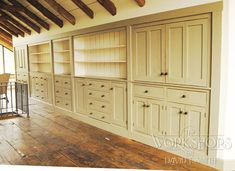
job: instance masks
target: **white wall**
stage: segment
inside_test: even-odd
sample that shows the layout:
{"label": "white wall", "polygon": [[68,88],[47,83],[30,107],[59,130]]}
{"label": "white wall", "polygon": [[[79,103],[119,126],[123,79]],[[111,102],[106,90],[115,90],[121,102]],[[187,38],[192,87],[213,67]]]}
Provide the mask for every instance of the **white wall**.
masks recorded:
{"label": "white wall", "polygon": [[53,35],[67,32],[89,27],[103,24],[131,18],[167,11],[177,9],[193,6],[209,3],[216,2],[222,0],[176,0],[178,1],[172,0],[146,0],[146,5],[141,8],[136,4],[134,0],[112,0],[115,4],[117,8],[117,16],[112,16],[102,7],[94,0],[92,0],[96,3],[90,3],[89,7],[94,11],[95,15],[94,19],[91,19],[87,16],[79,9],[71,11],[72,14],[77,17],[77,22],[74,26],[67,22],[65,22],[63,29],[62,29],[55,25],[51,25],[50,31],[46,31],[45,29],[42,29],[42,33],[40,34],[33,32],[31,36],[27,36],[26,38],[19,37],[13,39],[13,44],[17,44],[23,42],[25,42],[30,39],[33,40],[38,40],[42,37],[47,37]]}

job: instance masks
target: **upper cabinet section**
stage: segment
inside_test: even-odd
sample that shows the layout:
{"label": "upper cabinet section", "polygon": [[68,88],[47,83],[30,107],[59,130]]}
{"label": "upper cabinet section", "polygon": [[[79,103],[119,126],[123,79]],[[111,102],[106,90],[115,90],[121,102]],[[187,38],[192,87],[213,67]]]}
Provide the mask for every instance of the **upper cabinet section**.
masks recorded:
{"label": "upper cabinet section", "polygon": [[71,40],[70,38],[66,38],[66,39],[55,40],[53,41],[53,45],[54,69],[54,73],[57,75],[71,75],[72,70],[71,63],[72,59],[71,58]]}
{"label": "upper cabinet section", "polygon": [[25,45],[23,46],[19,46],[14,48],[15,59],[16,63],[16,71],[19,72],[28,72],[28,59],[27,46]]}
{"label": "upper cabinet section", "polygon": [[30,71],[40,72],[47,73],[52,73],[52,64],[51,51],[51,47],[50,42],[45,42],[45,43],[30,45],[29,46],[29,55],[30,67]]}
{"label": "upper cabinet section", "polygon": [[75,76],[86,76],[105,77],[117,78],[126,79],[127,57],[126,29],[115,29],[113,30],[89,34],[78,36],[74,38],[74,50]]}
{"label": "upper cabinet section", "polygon": [[210,87],[210,66],[211,56],[210,51],[211,47],[210,34],[210,15],[203,15],[196,18],[178,21],[173,21],[169,24],[162,24],[154,26],[146,26],[142,27],[138,26],[133,29],[133,58],[134,65],[133,69],[134,79],[140,81],[146,81],[167,83],[180,84],[192,86]]}

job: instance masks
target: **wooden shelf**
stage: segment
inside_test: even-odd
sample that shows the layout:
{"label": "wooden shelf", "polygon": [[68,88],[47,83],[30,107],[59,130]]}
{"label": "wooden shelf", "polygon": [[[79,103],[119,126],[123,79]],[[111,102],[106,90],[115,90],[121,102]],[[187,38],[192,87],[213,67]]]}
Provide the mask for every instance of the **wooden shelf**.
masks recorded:
{"label": "wooden shelf", "polygon": [[117,46],[104,47],[96,48],[91,48],[77,49],[73,49],[76,51],[87,51],[90,50],[88,51],[93,50],[99,50],[112,49],[120,48],[124,48],[127,46],[125,45],[119,45]]}
{"label": "wooden shelf", "polygon": [[66,64],[70,64],[70,61],[53,61],[56,63]]}
{"label": "wooden shelf", "polygon": [[50,64],[50,62],[46,61],[32,61],[31,64]]}
{"label": "wooden shelf", "polygon": [[50,54],[50,52],[37,52],[33,53],[30,53],[30,55],[39,55]]}
{"label": "wooden shelf", "polygon": [[76,61],[74,62],[81,63],[126,63],[126,61]]}
{"label": "wooden shelf", "polygon": [[52,52],[56,53],[66,53],[71,51],[69,50],[56,50]]}

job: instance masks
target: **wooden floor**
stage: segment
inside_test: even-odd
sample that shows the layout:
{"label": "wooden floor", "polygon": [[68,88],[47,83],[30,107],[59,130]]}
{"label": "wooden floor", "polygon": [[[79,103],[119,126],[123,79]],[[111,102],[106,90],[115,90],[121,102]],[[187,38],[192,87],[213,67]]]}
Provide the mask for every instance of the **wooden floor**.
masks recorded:
{"label": "wooden floor", "polygon": [[[208,171],[213,169],[188,160],[184,160],[179,157],[137,142],[115,135],[91,126],[67,116],[55,113],[49,109],[41,107],[37,105],[32,105],[29,119],[22,117],[16,118],[12,118],[5,120],[0,120],[0,164],[25,165],[54,166],[82,167],[103,168],[123,168],[142,169],[183,170]],[[170,163],[169,159],[173,160],[179,164]]]}

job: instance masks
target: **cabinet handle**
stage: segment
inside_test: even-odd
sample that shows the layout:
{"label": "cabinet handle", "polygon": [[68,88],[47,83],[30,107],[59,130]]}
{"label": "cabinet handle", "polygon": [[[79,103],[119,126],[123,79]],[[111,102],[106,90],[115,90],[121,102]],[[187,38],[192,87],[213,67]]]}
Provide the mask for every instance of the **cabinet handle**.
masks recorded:
{"label": "cabinet handle", "polygon": [[183,111],[179,111],[179,114],[183,114]]}
{"label": "cabinet handle", "polygon": [[91,113],[88,114],[93,115],[92,111]]}
{"label": "cabinet handle", "polygon": [[64,105],[68,106],[70,104],[67,103]]}
{"label": "cabinet handle", "polygon": [[56,81],[57,84],[59,81]]}
{"label": "cabinet handle", "polygon": [[186,95],[183,95],[180,97],[185,98],[186,98]]}
{"label": "cabinet handle", "polygon": [[102,88],[106,86],[102,85],[101,85]]}
{"label": "cabinet handle", "polygon": [[113,88],[110,88],[110,90],[113,90]]}
{"label": "cabinet handle", "polygon": [[92,93],[89,93],[89,95],[92,95]]}
{"label": "cabinet handle", "polygon": [[144,93],[148,93],[148,90],[145,90]]}
{"label": "cabinet handle", "polygon": [[56,93],[59,93],[59,91],[56,91]]}
{"label": "cabinet handle", "polygon": [[93,85],[91,84],[93,83],[89,83],[89,86]]}
{"label": "cabinet handle", "polygon": [[92,105],[94,103],[89,103],[89,105]]}
{"label": "cabinet handle", "polygon": [[43,86],[43,84],[40,85]]}
{"label": "cabinet handle", "polygon": [[60,101],[57,101],[57,103],[60,103]]}
{"label": "cabinet handle", "polygon": [[188,115],[188,112],[184,112],[184,115]]}
{"label": "cabinet handle", "polygon": [[102,98],[106,96],[104,95],[101,96]]}
{"label": "cabinet handle", "polygon": [[160,76],[166,75],[162,72],[161,71]]}
{"label": "cabinet handle", "polygon": [[147,108],[151,107],[149,106],[151,105],[146,105]]}
{"label": "cabinet handle", "polygon": [[64,82],[64,84],[68,84],[68,82]]}
{"label": "cabinet handle", "polygon": [[43,77],[39,77],[42,79],[43,79]]}
{"label": "cabinet handle", "polygon": [[103,108],[105,108],[105,105],[102,105],[104,106],[100,106]]}
{"label": "cabinet handle", "polygon": [[82,84],[82,86],[85,86],[85,84]]}
{"label": "cabinet handle", "polygon": [[146,107],[145,103],[143,106],[144,107]]}
{"label": "cabinet handle", "polygon": [[43,93],[45,91],[42,90],[41,92]]}
{"label": "cabinet handle", "polygon": [[104,119],[105,117],[106,116],[102,116],[101,119]]}
{"label": "cabinet handle", "polygon": [[65,93],[65,95],[68,95],[68,93]]}
{"label": "cabinet handle", "polygon": [[167,76],[169,74],[167,72],[163,75]]}

